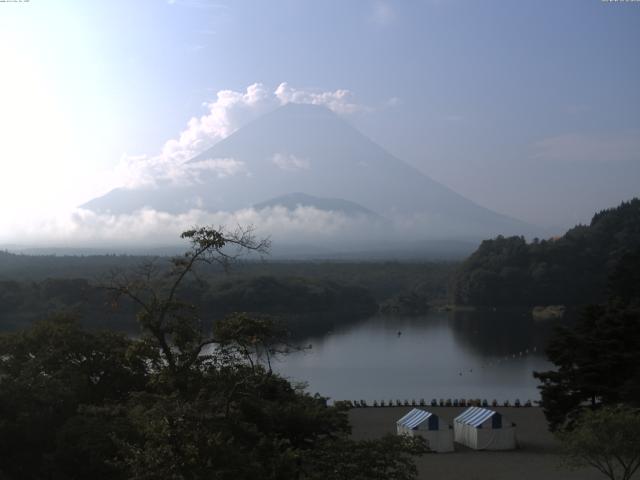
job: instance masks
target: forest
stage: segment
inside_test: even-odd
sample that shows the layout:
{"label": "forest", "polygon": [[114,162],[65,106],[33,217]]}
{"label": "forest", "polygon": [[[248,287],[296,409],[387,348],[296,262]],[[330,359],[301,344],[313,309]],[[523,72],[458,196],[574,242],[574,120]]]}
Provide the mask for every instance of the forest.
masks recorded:
{"label": "forest", "polygon": [[[321,261],[294,262],[245,260],[237,262],[229,271],[210,265],[202,265],[198,275],[181,286],[181,295],[212,319],[218,319],[235,310],[271,315],[283,319],[294,335],[308,335],[330,331],[337,325],[368,318],[381,309],[422,313],[431,306],[445,304],[447,281],[456,264],[451,262],[355,262]],[[106,288],[114,274],[151,265],[158,269],[167,268],[171,257],[112,255],[84,256],[32,256],[0,252],[0,330],[15,330],[57,312],[74,315],[88,328],[107,328],[128,332],[135,331],[135,305],[126,300],[114,305],[109,301]]]}
{"label": "forest", "polygon": [[[329,331],[337,325],[366,318],[377,312],[408,314],[423,314],[431,308],[448,304],[487,307],[525,307],[560,304],[574,306],[603,302],[606,298],[607,279],[625,254],[640,249],[640,200],[634,199],[619,206],[595,214],[589,225],[578,225],[559,237],[528,242],[522,237],[499,237],[483,241],[475,252],[462,263],[439,261],[406,262],[396,261],[287,261],[247,260],[239,262],[227,272],[215,265],[203,265],[198,276],[181,286],[181,294],[214,320],[234,311],[242,311],[266,314],[282,318],[295,335],[307,335]],[[132,320],[136,307],[125,300],[116,306],[108,301],[105,288],[114,274],[147,265],[159,269],[168,267],[170,257],[122,255],[57,256],[53,255],[33,256],[0,251],[0,329],[14,330],[55,312],[75,315],[85,326],[130,331],[137,327]]]}
{"label": "forest", "polygon": [[625,254],[640,249],[640,200],[636,198],[618,206],[595,214],[589,225],[577,225],[560,237],[528,242],[522,237],[502,237],[483,241],[477,250],[461,264],[451,280],[449,295],[451,303],[461,305],[490,306],[583,305],[602,302],[606,299],[607,279]]}
{"label": "forest", "polygon": [[338,325],[367,318],[379,311],[394,313],[405,308],[416,313],[445,303],[448,291],[459,304],[521,306],[548,302],[586,304],[574,325],[559,328],[545,351],[556,369],[534,374],[541,381],[541,404],[550,426],[560,436],[586,428],[590,413],[620,405],[637,408],[640,380],[638,361],[640,286],[640,201],[635,200],[596,214],[589,226],[577,226],[560,238],[528,243],[521,237],[487,239],[463,265],[451,263],[245,262],[228,264],[222,249],[229,242],[251,249],[263,248],[250,237],[226,237],[207,227],[183,233],[190,245],[185,255],[170,258],[114,256],[82,257],[32,257],[1,252],[0,316],[5,333],[0,335],[0,478],[134,478],[187,478],[410,479],[417,473],[413,458],[428,451],[423,441],[393,436],[364,441],[353,441],[343,405],[329,406],[324,397],[312,396],[271,369],[272,360],[297,348],[297,337],[324,333]]}
{"label": "forest", "polygon": [[410,480],[417,472],[412,456],[427,453],[425,440],[388,436],[378,440],[354,441],[349,437],[350,429],[344,408],[327,405],[327,399],[306,393],[303,385],[294,385],[271,369],[271,359],[286,352],[289,334],[279,321],[245,313],[230,314],[214,324],[203,321],[196,307],[183,297],[188,279],[197,279],[197,266],[213,262],[225,263],[228,258],[221,248],[234,243],[249,250],[263,248],[250,237],[227,236],[216,230],[203,228],[183,233],[192,245],[185,255],[172,258],[167,268],[156,270],[151,264],[113,276],[105,288],[113,305],[126,298],[134,304],[139,333],[134,337],[112,331],[87,331],[68,315],[58,315],[14,333],[0,335],[0,478],[5,479],[177,479],[213,478],[218,479],[384,479]]}

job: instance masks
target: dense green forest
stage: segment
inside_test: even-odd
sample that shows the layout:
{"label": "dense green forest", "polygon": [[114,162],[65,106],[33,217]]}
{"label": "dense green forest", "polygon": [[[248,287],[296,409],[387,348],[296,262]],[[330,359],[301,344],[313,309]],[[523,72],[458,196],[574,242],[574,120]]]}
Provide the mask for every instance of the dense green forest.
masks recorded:
{"label": "dense green forest", "polygon": [[[16,332],[0,334],[0,478],[9,480],[152,479],[235,479],[365,480],[369,479],[412,480],[418,473],[412,456],[428,452],[425,440],[388,435],[382,439],[359,441],[351,439],[347,416],[343,407],[327,405],[327,399],[305,393],[302,385],[294,385],[271,369],[271,358],[285,353],[290,336],[278,320],[236,312],[216,322],[204,321],[200,312],[183,294],[193,290],[186,282],[198,282],[197,266],[226,259],[220,249],[227,243],[236,243],[250,250],[261,246],[245,238],[226,238],[219,232],[205,228],[184,233],[191,241],[191,249],[183,256],[172,258],[161,271],[147,266],[113,276],[105,290],[114,305],[127,298],[134,304],[139,334],[131,336],[111,331],[87,331],[69,316],[58,316]],[[75,286],[80,290],[88,284],[80,282]],[[297,286],[298,294],[307,294]]]}
{"label": "dense green forest", "polygon": [[[379,304],[404,307],[405,299],[411,299],[411,308],[416,301],[423,308],[445,302],[447,279],[455,267],[454,263],[352,262],[292,262],[244,261],[236,264],[229,272],[209,265],[201,265],[198,276],[181,286],[181,296],[201,310],[208,319],[217,319],[234,310],[272,315],[283,319],[295,335],[309,335],[333,330],[338,324],[357,321],[376,313]],[[152,263],[158,269],[169,267],[169,257],[149,257],[120,255],[80,256],[30,256],[0,252],[0,330],[14,330],[56,313],[70,314],[79,319],[87,327],[130,331],[135,329],[135,308],[131,301],[124,300],[116,305],[111,302],[105,288],[117,272],[130,271]]]}
{"label": "dense green forest", "polygon": [[[434,301],[445,300],[447,279],[458,263],[441,261],[443,262],[362,261],[273,261],[267,256],[264,261],[248,260],[236,262],[231,270],[226,272],[214,266],[202,265],[199,275],[209,281],[250,278],[263,276],[284,277],[300,277],[327,280],[346,285],[364,286],[379,301],[402,292],[416,291],[428,296]],[[54,255],[25,255],[0,251],[0,280],[8,280],[21,282],[37,282],[47,279],[86,279],[94,283],[102,282],[112,271],[130,269],[151,261],[157,262],[159,267],[169,262],[170,257],[123,255],[58,256]]]}
{"label": "dense green forest", "polygon": [[[461,264],[449,262],[429,262],[253,261],[239,262],[229,273],[208,265],[203,266],[197,279],[184,286],[184,296],[215,318],[232,311],[246,311],[275,315],[285,318],[294,332],[309,333],[330,330],[337,324],[370,316],[379,308],[388,313],[421,314],[431,307],[449,302],[460,305],[491,306],[579,305],[605,301],[607,278],[624,254],[640,247],[640,200],[634,199],[617,207],[597,213],[588,226],[578,225],[559,238],[528,242],[522,237],[500,237],[483,241],[475,252]],[[54,312],[72,313],[89,326],[128,329],[132,327],[131,319],[132,305],[125,302],[114,309],[100,286],[106,284],[113,272],[131,269],[152,262],[159,268],[168,265],[169,257],[152,257],[120,255],[62,256],[32,256],[0,252],[0,329],[15,329]]]}
{"label": "dense green forest", "polygon": [[450,287],[450,299],[454,304],[485,306],[527,306],[561,304],[570,305],[582,305],[590,303],[600,303],[606,299],[607,277],[617,265],[624,254],[640,249],[640,199],[634,199],[619,206],[596,213],[588,226],[579,225],[566,232],[562,237],[545,240],[535,239],[528,244],[523,237],[500,237],[483,241],[477,250],[459,268],[452,279]]}
{"label": "dense green forest", "polygon": [[[262,276],[218,282],[210,283],[201,280],[186,282],[179,292],[182,298],[206,314],[208,320],[220,319],[229,313],[239,311],[271,315],[283,319],[293,333],[311,333],[333,328],[336,322],[353,321],[370,316],[379,310],[376,301],[368,291],[361,287],[340,285],[335,282],[288,277],[272,277]],[[111,301],[108,290],[101,285],[95,285],[84,279],[49,279],[39,282],[0,281],[0,315],[3,330],[12,330],[29,325],[32,321],[48,317],[55,313],[61,313],[79,318],[86,327],[101,328],[129,331],[137,328],[135,321],[135,304],[130,300],[124,299],[116,303]]]}
{"label": "dense green forest", "polygon": [[640,422],[640,249],[622,257],[608,279],[607,302],[583,307],[574,325],[558,326],[545,351],[554,366],[552,370],[533,373],[540,382],[541,406],[551,429],[563,443],[564,463],[572,467],[592,467],[611,480],[635,478],[634,474],[640,467],[640,438],[638,434]]}

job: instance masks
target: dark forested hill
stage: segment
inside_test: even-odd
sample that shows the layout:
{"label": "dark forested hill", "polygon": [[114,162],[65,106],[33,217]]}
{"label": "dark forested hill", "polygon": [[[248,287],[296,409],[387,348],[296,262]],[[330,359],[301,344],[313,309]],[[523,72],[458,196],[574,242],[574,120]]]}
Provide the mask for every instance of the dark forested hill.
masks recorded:
{"label": "dark forested hill", "polygon": [[365,288],[354,286],[345,286],[329,281],[320,281],[301,278],[262,276],[241,280],[223,282],[211,289],[206,299],[207,311],[224,314],[240,311],[245,311],[278,315],[285,315],[290,312],[302,314],[328,312],[336,314],[371,315],[377,311],[377,305],[374,298]]}
{"label": "dark forested hill", "polygon": [[[375,298],[365,288],[340,284],[331,281],[296,278],[260,276],[211,284],[203,281],[187,283],[181,293],[182,298],[197,307],[205,320],[211,321],[237,311],[271,315],[284,321],[295,334],[324,328],[331,329],[334,325],[328,323],[328,318],[341,322],[349,320],[353,321],[373,315],[378,308]],[[32,321],[50,317],[57,313],[70,314],[81,319],[86,327],[132,331],[136,329],[135,317],[136,307],[131,302],[123,301],[114,304],[105,290],[84,279],[48,279],[40,282],[21,282],[0,280],[0,331],[12,330],[28,326]]]}
{"label": "dark forested hill", "polygon": [[479,247],[460,267],[451,282],[450,298],[455,304],[491,306],[524,306],[558,304],[576,305],[601,302],[607,297],[607,277],[616,266],[624,254],[640,251],[640,200],[636,198],[615,208],[604,210],[596,214],[588,226],[578,225],[561,237],[527,243],[523,237],[500,237],[483,241]]}

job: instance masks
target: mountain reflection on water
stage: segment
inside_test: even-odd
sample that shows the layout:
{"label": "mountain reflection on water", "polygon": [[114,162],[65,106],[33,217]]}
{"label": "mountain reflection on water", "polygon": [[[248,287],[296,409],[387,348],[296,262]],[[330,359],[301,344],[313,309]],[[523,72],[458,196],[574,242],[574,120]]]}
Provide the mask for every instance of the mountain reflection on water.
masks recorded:
{"label": "mountain reflection on water", "polygon": [[522,401],[539,399],[536,381],[531,372],[552,368],[544,354],[544,346],[555,324],[533,322],[529,313],[513,311],[470,311],[466,312],[433,312],[421,317],[375,316],[366,321],[346,326],[322,336],[308,338],[300,343],[313,345],[311,349],[294,353],[280,360],[275,367],[279,372],[293,380],[308,382],[308,391],[339,400],[414,400],[438,398],[481,398],[514,401],[517,397]]}

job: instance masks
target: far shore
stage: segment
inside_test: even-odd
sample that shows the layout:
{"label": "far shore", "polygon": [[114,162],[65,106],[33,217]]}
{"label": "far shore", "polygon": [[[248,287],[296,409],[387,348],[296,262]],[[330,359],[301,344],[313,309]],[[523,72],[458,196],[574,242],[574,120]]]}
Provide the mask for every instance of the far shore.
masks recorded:
{"label": "far shore", "polygon": [[[518,449],[511,451],[475,451],[455,443],[455,453],[428,454],[418,458],[419,479],[440,480],[460,479],[467,480],[600,480],[604,478],[596,469],[570,470],[562,466],[561,445],[549,430],[541,408],[537,407],[488,407],[499,412],[517,426]],[[357,440],[378,438],[388,433],[396,434],[396,421],[414,407],[404,406],[402,407],[370,408],[354,408],[349,411],[349,419],[352,426],[352,437]],[[466,408],[462,407],[436,407],[418,407],[432,412],[451,424],[454,418]],[[640,479],[639,473],[633,479]]]}

